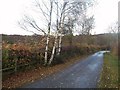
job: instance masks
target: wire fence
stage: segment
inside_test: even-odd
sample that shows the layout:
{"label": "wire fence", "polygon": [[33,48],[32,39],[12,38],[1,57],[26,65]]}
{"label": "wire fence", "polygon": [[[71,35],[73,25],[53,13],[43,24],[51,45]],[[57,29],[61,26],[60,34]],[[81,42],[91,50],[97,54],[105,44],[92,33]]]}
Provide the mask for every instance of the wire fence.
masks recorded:
{"label": "wire fence", "polygon": [[12,71],[17,72],[19,68],[20,69],[22,67],[33,66],[38,63],[38,64],[42,64],[43,62],[44,56],[44,52],[43,52],[40,50],[36,51],[32,51],[32,52],[26,50],[22,50],[18,51],[19,50],[15,50],[9,49],[11,50],[5,49],[7,50],[4,49],[2,53],[3,58],[2,56],[2,63],[1,61],[2,65],[2,69],[1,67],[0,71],[4,72],[5,71],[14,70]]}

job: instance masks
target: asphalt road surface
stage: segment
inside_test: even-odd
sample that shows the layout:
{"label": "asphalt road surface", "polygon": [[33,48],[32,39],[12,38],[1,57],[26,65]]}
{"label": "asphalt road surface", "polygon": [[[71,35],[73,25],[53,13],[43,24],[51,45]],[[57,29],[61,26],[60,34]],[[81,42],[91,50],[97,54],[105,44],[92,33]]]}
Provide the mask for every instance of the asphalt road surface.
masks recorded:
{"label": "asphalt road surface", "polygon": [[102,51],[98,52],[94,54],[83,60],[81,60],[78,62],[72,65],[64,70],[57,73],[49,76],[43,79],[39,80],[36,81],[30,84],[28,84],[22,87],[23,88],[97,88],[97,84],[99,80],[101,71],[102,71],[103,59],[103,55],[105,52],[106,51]]}

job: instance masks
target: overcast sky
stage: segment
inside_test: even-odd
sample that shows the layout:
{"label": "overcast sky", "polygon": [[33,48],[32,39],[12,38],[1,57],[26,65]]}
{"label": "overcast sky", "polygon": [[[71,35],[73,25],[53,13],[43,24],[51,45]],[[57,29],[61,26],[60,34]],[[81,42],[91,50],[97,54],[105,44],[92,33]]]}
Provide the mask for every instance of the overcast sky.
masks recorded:
{"label": "overcast sky", "polygon": [[[0,35],[1,33],[4,34],[17,34],[26,35],[30,35],[33,34],[28,32],[26,31],[25,31],[18,26],[17,21],[19,21],[24,14],[33,6],[33,1],[35,0],[0,0]],[[94,13],[95,17],[95,30],[94,28],[93,33],[97,33],[96,34],[108,32],[107,28],[113,23],[118,20],[118,1],[120,0],[97,0],[97,4],[98,3],[94,8],[93,6],[92,13]]]}

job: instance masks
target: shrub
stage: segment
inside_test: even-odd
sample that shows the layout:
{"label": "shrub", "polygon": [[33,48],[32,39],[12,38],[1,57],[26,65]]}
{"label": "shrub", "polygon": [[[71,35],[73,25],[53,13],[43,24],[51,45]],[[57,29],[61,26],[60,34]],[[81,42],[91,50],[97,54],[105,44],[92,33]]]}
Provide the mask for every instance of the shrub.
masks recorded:
{"label": "shrub", "polygon": [[64,59],[66,58],[62,55],[56,55],[53,61],[52,65],[54,65],[64,63]]}

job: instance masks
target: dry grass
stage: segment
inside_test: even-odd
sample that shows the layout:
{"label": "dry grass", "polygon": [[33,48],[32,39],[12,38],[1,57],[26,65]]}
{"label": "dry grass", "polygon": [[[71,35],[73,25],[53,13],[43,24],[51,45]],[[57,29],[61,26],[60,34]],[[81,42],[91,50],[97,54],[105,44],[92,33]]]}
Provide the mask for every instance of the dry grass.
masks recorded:
{"label": "dry grass", "polygon": [[102,70],[100,81],[98,87],[101,88],[118,88],[119,87],[118,74],[118,60],[117,56],[115,56],[111,54],[105,54],[104,60],[103,71]]}

